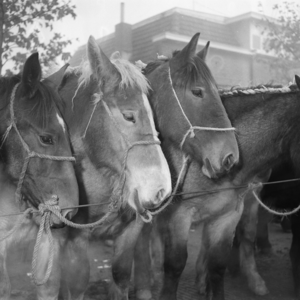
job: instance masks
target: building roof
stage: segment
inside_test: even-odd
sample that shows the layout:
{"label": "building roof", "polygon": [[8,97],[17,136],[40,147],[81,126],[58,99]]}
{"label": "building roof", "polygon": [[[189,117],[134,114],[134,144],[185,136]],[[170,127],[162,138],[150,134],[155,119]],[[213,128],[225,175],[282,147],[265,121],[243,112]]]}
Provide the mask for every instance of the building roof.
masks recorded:
{"label": "building roof", "polygon": [[[218,15],[200,12],[179,8],[174,8],[132,25],[132,47],[133,51],[132,56],[133,59],[144,59],[153,53],[153,38],[164,33],[173,34],[190,37],[197,32],[201,33],[200,39],[213,42],[231,47],[243,49],[244,48],[239,42],[234,31],[233,23],[251,19],[264,18],[261,14],[252,12],[243,14],[235,17],[230,18]],[[104,52],[108,55],[115,51],[120,49],[115,49],[114,33],[97,40]],[[85,46],[81,46],[72,57],[70,64],[75,65],[79,64],[83,57],[85,57]],[[250,49],[244,49],[248,51]]]}

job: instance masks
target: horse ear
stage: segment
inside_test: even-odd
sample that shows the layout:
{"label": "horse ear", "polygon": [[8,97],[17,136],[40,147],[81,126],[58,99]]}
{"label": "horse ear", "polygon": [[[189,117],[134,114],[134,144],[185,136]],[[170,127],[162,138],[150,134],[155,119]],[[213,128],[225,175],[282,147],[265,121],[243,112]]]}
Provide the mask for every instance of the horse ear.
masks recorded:
{"label": "horse ear", "polygon": [[295,75],[295,81],[297,85],[298,89],[300,89],[300,77],[297,75]]}
{"label": "horse ear", "polygon": [[31,96],[35,93],[37,84],[41,80],[42,76],[41,66],[40,66],[38,53],[33,53],[26,61],[24,67],[22,75],[22,84],[24,89],[27,94],[28,92]]}
{"label": "horse ear", "polygon": [[204,62],[205,60],[209,49],[210,41],[208,41],[205,47],[197,53],[197,56],[203,60]]}
{"label": "horse ear", "polygon": [[67,63],[57,71],[52,74],[45,79],[48,80],[52,82],[55,86],[57,88],[58,88],[62,81],[66,70],[68,68],[69,64]]}
{"label": "horse ear", "polygon": [[192,38],[188,44],[179,52],[178,52],[172,60],[172,65],[177,69],[178,69],[185,65],[188,60],[196,55],[196,50],[198,41],[200,34],[201,33],[196,33]]}
{"label": "horse ear", "polygon": [[98,45],[94,37],[90,36],[88,41],[87,50],[88,59],[94,76],[96,77],[96,79],[100,81],[102,77],[104,77],[109,78],[115,74],[116,74],[116,70],[114,66]]}

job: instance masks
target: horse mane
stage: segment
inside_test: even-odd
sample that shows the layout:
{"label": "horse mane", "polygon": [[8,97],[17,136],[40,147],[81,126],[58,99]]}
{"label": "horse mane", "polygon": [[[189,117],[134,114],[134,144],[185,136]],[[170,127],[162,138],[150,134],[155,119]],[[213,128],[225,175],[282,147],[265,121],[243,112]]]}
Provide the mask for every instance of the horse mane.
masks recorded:
{"label": "horse mane", "polygon": [[[34,101],[31,103],[34,103],[29,113],[33,115],[39,124],[40,124],[44,127],[47,126],[47,122],[50,111],[55,107],[59,107],[59,97],[58,95],[50,85],[49,87],[47,80],[37,82],[35,94],[31,97],[30,101]],[[10,102],[10,99],[13,88],[15,85],[21,82],[21,74],[8,77],[0,77],[0,113],[6,109]],[[15,105],[15,111],[20,111]],[[28,110],[24,113],[28,114]]]}
{"label": "horse mane", "polygon": [[264,85],[261,84],[256,86],[248,87],[244,87],[234,86],[228,89],[219,89],[219,95],[224,98],[229,97],[244,95],[266,94],[285,93],[290,93],[299,92],[298,86],[294,83],[287,86],[279,85],[272,85],[268,84]]}
{"label": "horse mane", "polygon": [[[116,68],[120,75],[121,80],[118,80],[119,87],[123,89],[128,88],[139,88],[143,93],[147,94],[150,87],[148,81],[142,73],[139,68],[130,62],[124,59],[120,58],[113,59],[111,58],[110,60]],[[65,78],[72,74],[79,75],[78,86],[84,85],[85,86],[89,84],[91,79],[92,71],[90,65],[88,61],[83,61],[78,67],[68,68],[65,74]],[[99,84],[101,85],[101,81]]]}
{"label": "horse mane", "polygon": [[[190,58],[189,58],[186,64],[178,70],[176,71],[175,76],[180,79],[176,83],[180,86],[185,88],[192,85],[196,82],[199,77],[203,78],[205,81],[215,86],[217,86],[215,81],[207,65],[203,59],[196,55]],[[163,64],[170,61],[171,59],[176,57],[180,51],[176,49],[172,54],[171,58],[163,56],[158,56],[157,60],[149,63],[147,65],[143,70],[143,75],[147,75],[154,71],[158,67]]]}

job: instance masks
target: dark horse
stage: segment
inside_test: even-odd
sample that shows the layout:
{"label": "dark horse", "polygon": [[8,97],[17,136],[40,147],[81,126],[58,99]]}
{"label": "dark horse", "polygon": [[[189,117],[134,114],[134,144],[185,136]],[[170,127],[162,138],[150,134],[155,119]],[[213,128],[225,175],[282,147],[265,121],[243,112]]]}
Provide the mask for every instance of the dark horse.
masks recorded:
{"label": "dark horse", "polygon": [[[227,172],[238,160],[238,151],[236,139],[221,102],[213,79],[203,59],[206,55],[207,47],[197,55],[195,54],[199,33],[192,38],[191,42],[170,61],[161,61],[153,67],[153,71],[149,74],[148,79],[151,84],[151,104],[155,112],[158,123],[162,139],[174,145],[179,157],[178,166],[182,159],[181,147],[185,153],[201,163],[201,167],[208,176],[213,177]],[[83,161],[77,167],[82,201],[90,203],[99,202],[99,198],[104,203],[108,201],[111,192],[119,176],[112,177],[107,165],[109,162],[116,169],[115,162],[109,160],[104,156],[107,152],[105,145],[101,140],[96,144],[95,134],[105,134],[105,130],[114,128],[99,122],[108,118],[105,109],[102,118],[95,113],[85,139],[81,138],[83,130],[77,122],[83,111],[88,110],[84,125],[88,122],[92,108],[85,104],[94,93],[105,92],[105,82],[116,78],[115,69],[100,50],[101,57],[96,60],[100,65],[93,68],[94,74],[98,74],[98,80],[90,82],[85,89],[79,90],[77,103],[74,99],[74,110],[78,104],[78,111],[77,115],[72,115],[71,104],[72,94],[64,87],[69,84],[70,88],[79,82],[76,74],[66,78],[66,82],[62,86],[60,92],[66,103],[65,115],[70,128],[75,151]],[[112,264],[113,279],[115,283],[111,291],[111,298],[116,299],[127,299],[130,276],[135,243],[143,224],[139,222],[129,222],[121,228],[123,232],[116,238],[115,247],[115,252]],[[83,256],[82,244],[86,245],[86,240],[82,241],[77,233],[74,237],[73,255],[77,254],[77,259],[73,259],[73,269],[66,279],[72,294],[72,299],[81,299],[88,282],[88,270],[82,266],[88,266],[87,259]],[[126,120],[134,130],[141,129],[142,115],[135,110],[140,107],[141,102],[135,103],[133,107],[128,106],[133,96],[127,95],[122,88],[119,92],[122,97],[118,103],[112,106],[118,122],[122,122],[122,129],[128,129]],[[90,209],[78,214],[85,221],[95,218],[101,213],[105,213],[108,209],[103,206]],[[99,156],[99,162],[90,159],[88,154],[92,151]],[[108,89],[106,101],[113,101],[115,95]],[[93,184],[90,180],[95,173],[99,171],[99,179]],[[105,139],[113,143],[112,133],[107,133]],[[95,51],[94,46],[88,45],[88,51]],[[203,131],[198,131],[196,127],[205,127]],[[128,195],[124,194],[124,201],[128,202]],[[211,128],[219,131],[204,131]],[[96,110],[103,109],[101,104]],[[115,79],[115,85],[121,82]],[[119,214],[125,215],[123,209]],[[85,231],[81,235],[89,235]],[[175,179],[179,173],[174,173]]]}
{"label": "dark horse", "polygon": [[[58,108],[59,98],[57,87],[49,79],[41,80],[42,75],[37,52],[26,60],[22,74],[9,77],[1,77],[0,82],[0,103],[1,107],[0,114],[1,119],[0,130],[2,138],[0,161],[0,174],[1,196],[0,207],[1,215],[0,224],[1,238],[0,249],[0,299],[10,299],[10,283],[6,266],[7,250],[19,243],[31,242],[36,236],[41,219],[39,214],[34,213],[24,216],[16,214],[31,208],[37,210],[43,204],[51,203],[60,207],[64,216],[70,219],[76,214],[77,210],[70,208],[78,205],[78,187],[72,162],[73,160],[68,133]],[[38,284],[42,281],[49,255],[49,247],[53,247],[53,265],[51,274],[46,284],[37,287],[38,299],[47,299],[57,292],[57,277],[60,267],[60,241],[64,233],[60,230],[53,230],[54,239],[51,243],[43,231],[42,240],[38,254],[37,272],[35,276]],[[60,220],[52,216],[51,221],[54,227],[58,227],[62,225]]]}
{"label": "dark horse", "polygon": [[[259,232],[262,228],[261,224],[267,224],[270,218],[265,208],[259,207],[259,204],[251,193],[245,203],[245,208],[241,220],[238,225],[234,243],[234,247],[232,251],[232,262],[229,267],[235,267],[232,271],[237,272],[236,266],[240,266],[241,271],[246,277],[250,290],[259,295],[264,295],[269,292],[264,281],[257,270],[254,252],[256,241],[258,248],[270,254],[271,249],[271,245],[268,240],[267,235],[268,233],[266,225],[266,232]],[[260,194],[261,200],[269,207],[273,210],[286,213],[290,212],[295,209],[300,205],[299,197],[300,185],[299,181],[293,181],[284,183],[268,185],[264,186]],[[291,263],[293,274],[295,292],[297,299],[300,299],[300,256],[299,211],[290,215],[291,226],[293,237],[290,252]],[[298,166],[293,164],[292,161],[287,161],[276,166],[272,171],[269,181],[270,182],[294,179],[299,176]],[[260,220],[260,217],[266,217],[266,220]],[[265,178],[266,182],[269,179]]]}
{"label": "dark horse", "polygon": [[[149,81],[151,86],[150,96],[150,103],[153,109],[155,120],[163,142],[164,148],[174,147],[177,153],[183,153],[189,156],[200,164],[203,172],[207,176],[211,178],[215,178],[222,175],[230,170],[233,165],[237,163],[239,158],[237,145],[234,133],[229,120],[220,99],[215,81],[208,68],[205,61],[209,46],[208,42],[205,48],[196,54],[197,44],[200,33],[196,33],[189,43],[181,51],[177,51],[171,59],[163,58],[148,64],[144,70],[144,73]],[[178,174],[174,173],[172,177],[176,178]],[[182,126],[175,126],[172,124],[182,124]]]}
{"label": "dark horse", "polygon": [[[224,276],[230,254],[234,233],[243,211],[243,198],[247,189],[237,187],[247,185],[251,182],[257,180],[257,174],[261,173],[262,179],[270,169],[281,161],[290,159],[295,167],[299,164],[298,146],[299,140],[299,122],[300,112],[299,91],[295,85],[293,89],[287,88],[280,89],[260,87],[252,89],[244,89],[223,93],[223,103],[232,123],[236,127],[240,149],[241,163],[227,178],[212,181],[203,176],[197,164],[192,164],[187,175],[182,189],[183,193],[194,191],[202,191],[199,196],[188,194],[181,196],[157,217],[158,227],[164,248],[164,279],[160,299],[175,299],[180,277],[185,265],[187,257],[187,244],[189,229],[193,220],[197,220],[202,225],[202,234],[200,251],[197,263],[197,280],[199,291],[207,294],[209,299],[224,299]],[[143,288],[148,284],[139,282],[138,288]],[[142,279],[146,277],[140,274],[136,277]],[[217,190],[221,191],[212,193],[208,190]]]}
{"label": "dark horse", "polygon": [[[296,75],[296,85],[289,87],[273,87],[267,88],[263,86],[257,87],[252,89],[236,90],[232,92],[225,92],[223,102],[230,118],[238,130],[241,156],[243,163],[242,169],[236,171],[234,182],[240,177],[239,184],[243,184],[248,183],[257,173],[260,181],[267,181],[270,175],[270,169],[277,167],[280,165],[288,163],[293,166],[294,173],[299,177],[299,157],[298,152],[299,135],[298,133],[299,129],[298,120],[299,116],[300,80]],[[241,259],[241,267],[243,272],[248,278],[248,284],[253,291],[258,294],[265,294],[267,291],[264,283],[257,272],[254,259],[251,255],[252,248],[254,244],[248,244],[256,237],[251,222],[255,221],[255,211],[257,211],[257,204],[249,194],[245,199],[245,211],[238,228],[238,235],[243,238],[240,242],[240,255],[235,254],[236,259],[239,255]],[[210,264],[211,256],[205,249],[201,248],[197,263],[198,283],[200,291],[204,291],[207,277],[219,277],[219,280],[222,284],[213,289],[213,299],[224,299],[223,280],[223,275],[226,265],[226,261],[229,257],[230,247],[226,251],[219,246],[219,255],[213,260],[224,264],[219,263],[215,271],[209,271],[207,276],[205,266]],[[216,232],[216,228],[211,232],[204,232],[204,241],[210,239]],[[228,241],[229,245],[232,240],[232,236]],[[251,143],[250,140],[255,140],[255,143]],[[290,252],[293,260],[293,251]],[[295,245],[294,249],[299,247]]]}
{"label": "dark horse", "polygon": [[[144,71],[153,90],[150,94],[150,103],[153,108],[156,123],[162,139],[162,147],[168,161],[174,179],[178,178],[181,168],[182,154],[189,155],[192,159],[192,163],[186,176],[183,187],[183,191],[192,190],[203,188],[197,174],[204,174],[211,178],[226,174],[238,160],[234,132],[226,131],[231,126],[219,97],[216,84],[205,62],[209,44],[196,54],[196,48],[199,34],[196,34],[184,49],[174,54],[172,58],[159,59],[147,65]],[[182,246],[181,256],[176,256],[178,246],[186,242],[192,216],[193,204],[189,203],[187,207],[178,205],[177,200],[158,216],[158,222],[166,246],[165,266],[165,276],[161,299],[175,299],[178,279],[173,286],[172,280],[183,270],[178,271],[172,268],[173,261],[177,268],[184,267],[187,253]],[[136,248],[135,275],[137,294],[137,298],[150,297],[150,281],[149,274],[145,274],[147,262],[147,257],[143,255],[147,249],[147,232],[151,229],[146,225]],[[202,130],[195,131],[196,138],[186,139],[182,146],[182,138],[190,125],[179,106],[181,105],[191,124]],[[172,219],[172,224],[164,221],[164,217],[167,220],[177,212],[178,216]],[[179,129],[172,124],[171,120],[184,125]],[[170,236],[171,232],[178,229],[176,238]],[[207,185],[212,186],[211,182],[207,179]],[[176,274],[174,278],[173,270]]]}

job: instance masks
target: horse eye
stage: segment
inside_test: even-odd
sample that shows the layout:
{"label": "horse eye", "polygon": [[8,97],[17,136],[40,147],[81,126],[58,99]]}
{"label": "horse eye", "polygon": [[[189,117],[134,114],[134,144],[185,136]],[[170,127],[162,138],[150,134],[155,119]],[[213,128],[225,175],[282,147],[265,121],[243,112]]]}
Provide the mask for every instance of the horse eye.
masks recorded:
{"label": "horse eye", "polygon": [[124,119],[129,122],[136,123],[136,121],[132,112],[123,112],[122,114]]}
{"label": "horse eye", "polygon": [[202,89],[200,88],[196,88],[198,89],[193,89],[192,92],[194,96],[201,98],[203,98],[203,96]]}
{"label": "horse eye", "polygon": [[53,138],[49,135],[41,135],[40,138],[41,143],[47,145],[51,145],[55,144],[53,142]]}

